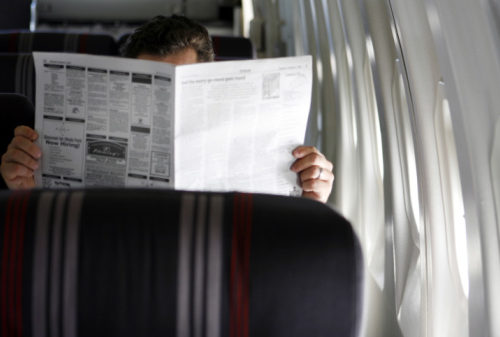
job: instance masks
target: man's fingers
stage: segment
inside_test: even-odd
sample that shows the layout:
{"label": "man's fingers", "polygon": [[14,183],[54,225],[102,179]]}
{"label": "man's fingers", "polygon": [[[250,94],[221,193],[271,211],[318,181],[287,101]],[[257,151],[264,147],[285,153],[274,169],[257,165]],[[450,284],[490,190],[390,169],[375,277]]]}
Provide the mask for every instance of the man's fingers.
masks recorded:
{"label": "man's fingers", "polygon": [[8,163],[12,163],[22,165],[30,169],[31,170],[35,170],[37,169],[39,165],[37,160],[33,159],[30,155],[23,151],[16,148],[10,148],[2,157],[2,162]]}
{"label": "man's fingers", "polygon": [[298,159],[306,156],[313,153],[320,154],[322,153],[313,146],[299,146],[293,150],[292,153],[293,156]]}
{"label": "man's fingers", "polygon": [[333,182],[334,178],[334,176],[332,172],[318,166],[313,166],[304,170],[299,174],[301,182],[302,182],[313,179],[319,179],[324,181]]}
{"label": "man's fingers", "polygon": [[41,151],[39,147],[34,143],[30,140],[22,136],[15,136],[11,143],[10,143],[8,147],[8,151],[12,150],[13,149],[21,150],[35,159],[37,159],[41,157]]}
{"label": "man's fingers", "polygon": [[25,166],[10,162],[3,162],[2,165],[2,174],[6,181],[11,181],[21,177],[22,178],[29,178],[33,176],[33,171]]}
{"label": "man's fingers", "polygon": [[291,165],[291,170],[295,172],[300,172],[304,170],[313,166],[321,167],[331,172],[333,168],[333,164],[325,158],[322,154],[313,152],[302,158],[296,160],[292,166]]}
{"label": "man's fingers", "polygon": [[39,147],[33,143],[38,137],[37,132],[31,128],[26,126],[17,126],[14,131],[14,137],[9,145],[5,154],[3,154],[0,167],[0,171],[7,185],[11,189],[18,189],[31,188],[35,187],[33,175],[33,171],[38,168],[39,164],[37,159],[41,157],[41,151]]}
{"label": "man's fingers", "polygon": [[14,129],[14,136],[21,136],[30,139],[31,141],[35,141],[38,137],[38,133],[30,127],[22,125],[23,126],[19,126]]}
{"label": "man's fingers", "polygon": [[325,203],[327,200],[330,194],[332,183],[330,182],[317,179],[312,179],[302,182],[302,187],[303,191],[302,195],[309,198]]}
{"label": "man's fingers", "polygon": [[319,201],[321,201],[321,199],[320,195],[314,192],[306,192],[305,190],[302,194],[302,196],[307,198]]}
{"label": "man's fingers", "polygon": [[316,192],[322,194],[320,193],[327,190],[329,191],[331,187],[330,183],[326,181],[315,179],[310,179],[312,180],[307,180],[303,182],[302,183],[302,189],[306,192]]}

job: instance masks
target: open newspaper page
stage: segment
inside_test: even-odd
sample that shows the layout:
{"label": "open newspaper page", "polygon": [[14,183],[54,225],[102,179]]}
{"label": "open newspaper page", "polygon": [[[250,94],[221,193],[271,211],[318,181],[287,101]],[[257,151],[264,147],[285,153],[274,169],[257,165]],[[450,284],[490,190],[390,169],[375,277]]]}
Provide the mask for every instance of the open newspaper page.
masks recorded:
{"label": "open newspaper page", "polygon": [[40,135],[38,143],[42,150],[42,164],[35,177],[38,186],[49,187],[106,186],[151,186],[174,187],[173,159],[174,155],[173,138],[174,116],[174,66],[162,63],[129,59],[78,54],[48,53],[34,53],[37,80],[35,128]]}
{"label": "open newspaper page", "polygon": [[231,190],[289,195],[300,195],[301,191],[296,174],[289,170],[294,159],[291,153],[294,147],[303,144],[310,104],[312,80],[312,62],[310,56],[285,58],[227,62],[181,66],[176,68],[176,85],[175,166],[176,176],[175,187],[179,189],[224,191]]}

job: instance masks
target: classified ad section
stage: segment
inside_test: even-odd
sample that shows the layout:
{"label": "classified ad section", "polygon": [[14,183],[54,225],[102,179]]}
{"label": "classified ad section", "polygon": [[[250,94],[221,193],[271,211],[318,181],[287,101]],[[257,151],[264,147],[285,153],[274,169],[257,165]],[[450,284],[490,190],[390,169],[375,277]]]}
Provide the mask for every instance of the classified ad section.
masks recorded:
{"label": "classified ad section", "polygon": [[35,177],[38,187],[125,186],[151,186],[174,187],[174,177],[172,168],[174,155],[173,151],[174,103],[173,84],[174,66],[155,62],[76,54],[50,53],[34,53],[37,83],[35,128],[39,133],[38,143],[42,150],[42,164]]}

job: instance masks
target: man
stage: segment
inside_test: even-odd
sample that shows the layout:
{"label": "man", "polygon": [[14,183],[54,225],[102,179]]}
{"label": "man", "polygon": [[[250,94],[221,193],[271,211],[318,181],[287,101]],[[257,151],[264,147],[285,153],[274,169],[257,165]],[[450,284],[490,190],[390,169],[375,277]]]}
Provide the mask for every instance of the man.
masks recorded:
{"label": "man", "polygon": [[[161,16],[156,17],[137,29],[129,38],[122,51],[123,56],[127,57],[170,63],[178,65],[213,61],[214,53],[211,40],[206,29],[202,26],[184,17],[174,15],[168,18]],[[41,150],[34,142],[38,137],[37,132],[29,127],[25,126],[18,126],[14,132],[14,137],[2,159],[0,170],[3,178],[10,189],[25,189],[35,187],[33,171],[37,169],[42,155]],[[307,146],[299,146],[291,153],[296,159],[290,169],[299,175],[303,190],[303,196],[326,203],[331,192],[334,176],[332,172],[333,165],[316,148]]]}

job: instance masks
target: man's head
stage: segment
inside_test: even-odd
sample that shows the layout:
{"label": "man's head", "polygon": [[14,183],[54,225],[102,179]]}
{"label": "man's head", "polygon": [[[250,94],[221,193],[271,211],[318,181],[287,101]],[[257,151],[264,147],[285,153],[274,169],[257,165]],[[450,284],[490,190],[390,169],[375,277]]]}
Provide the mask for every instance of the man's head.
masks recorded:
{"label": "man's head", "polygon": [[136,29],[134,33],[129,37],[125,45],[122,49],[123,56],[131,58],[136,58],[167,62],[177,64],[184,64],[200,62],[209,62],[214,60],[214,53],[211,39],[206,29],[197,23],[185,17],[174,15],[170,17],[158,16]]}

